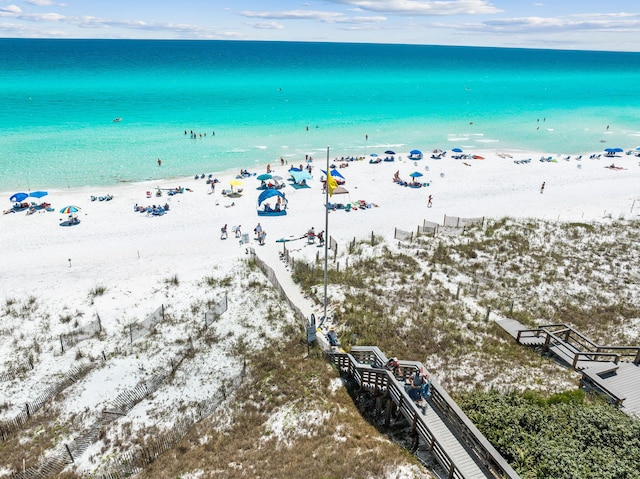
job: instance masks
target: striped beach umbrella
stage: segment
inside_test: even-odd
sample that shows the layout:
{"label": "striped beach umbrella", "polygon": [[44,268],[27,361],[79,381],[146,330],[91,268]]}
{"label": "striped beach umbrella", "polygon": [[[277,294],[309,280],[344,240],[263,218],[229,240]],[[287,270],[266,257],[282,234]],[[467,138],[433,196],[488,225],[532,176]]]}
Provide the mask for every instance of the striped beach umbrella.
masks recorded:
{"label": "striped beach umbrella", "polygon": [[81,208],[76,206],[70,205],[68,206],[66,206],[60,210],[60,213],[65,214],[70,214],[78,212]]}

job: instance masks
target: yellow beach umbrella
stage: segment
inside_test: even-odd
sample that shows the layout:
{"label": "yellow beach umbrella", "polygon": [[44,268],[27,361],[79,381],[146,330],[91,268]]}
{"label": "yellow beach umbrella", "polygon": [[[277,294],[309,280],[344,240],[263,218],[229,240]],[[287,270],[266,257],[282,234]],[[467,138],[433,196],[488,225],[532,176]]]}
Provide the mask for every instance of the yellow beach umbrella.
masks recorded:
{"label": "yellow beach umbrella", "polygon": [[241,180],[237,179],[233,179],[228,183],[232,186],[242,186],[243,184],[243,182]]}

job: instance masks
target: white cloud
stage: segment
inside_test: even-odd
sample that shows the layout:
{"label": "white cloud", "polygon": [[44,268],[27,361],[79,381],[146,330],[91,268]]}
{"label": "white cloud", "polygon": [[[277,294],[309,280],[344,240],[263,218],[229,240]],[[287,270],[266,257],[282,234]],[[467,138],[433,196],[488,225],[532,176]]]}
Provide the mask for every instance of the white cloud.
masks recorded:
{"label": "white cloud", "polygon": [[248,25],[256,29],[264,29],[279,30],[284,29],[284,26],[277,22],[274,21],[270,22],[261,22],[249,23]]}
{"label": "white cloud", "polygon": [[288,20],[315,20],[330,23],[337,21],[338,19],[345,18],[343,14],[336,12],[317,11],[309,10],[291,10],[287,11],[274,12],[262,11],[245,11],[239,12],[240,15],[251,18],[258,18]]}
{"label": "white cloud", "polygon": [[33,5],[42,6],[49,6],[54,4],[55,3],[51,0],[25,0],[25,2]]}
{"label": "white cloud", "polygon": [[55,13],[45,13],[43,14],[39,14],[29,15],[29,18],[36,21],[46,21],[59,22],[63,21],[67,18],[63,15]]}
{"label": "white cloud", "polygon": [[338,12],[333,12],[306,10],[291,10],[289,11],[270,12],[264,11],[260,12],[254,11],[241,11],[240,15],[251,18],[258,18],[278,20],[309,20],[318,21],[324,23],[352,23],[356,24],[367,23],[378,23],[386,20],[386,17],[380,16],[364,16],[350,17]]}
{"label": "white cloud", "polygon": [[484,22],[479,28],[496,33],[500,32],[507,33],[529,33],[552,32],[587,31],[600,30],[625,32],[630,31],[640,32],[640,18],[636,15],[625,16],[617,15],[594,16],[582,15],[583,16],[561,17],[527,17],[497,20]]}
{"label": "white cloud", "polygon": [[9,5],[6,7],[0,7],[0,12],[4,12],[12,14],[20,14],[22,11],[18,6],[14,5]]}
{"label": "white cloud", "polygon": [[455,15],[464,15],[495,14],[503,11],[494,6],[489,2],[485,0],[440,0],[436,1],[430,0],[325,0],[330,3],[355,6],[362,10],[370,11],[392,15],[396,14],[403,15],[428,16]]}

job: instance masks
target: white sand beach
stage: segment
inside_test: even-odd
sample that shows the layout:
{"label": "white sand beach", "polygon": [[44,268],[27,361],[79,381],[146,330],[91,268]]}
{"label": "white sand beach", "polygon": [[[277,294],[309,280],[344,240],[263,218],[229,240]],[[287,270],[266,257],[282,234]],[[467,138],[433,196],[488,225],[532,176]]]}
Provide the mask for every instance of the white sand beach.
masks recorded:
{"label": "white sand beach", "polygon": [[[252,177],[243,180],[242,197],[230,199],[221,194],[239,171],[231,171],[213,174],[219,181],[212,195],[205,179],[181,178],[112,187],[53,190],[44,198],[56,211],[28,215],[24,212],[1,215],[3,226],[0,232],[3,270],[0,283],[4,296],[32,291],[44,298],[58,286],[66,290],[52,295],[57,300],[73,301],[73,291],[68,291],[68,280],[72,278],[78,291],[85,275],[90,285],[97,282],[110,283],[128,279],[134,291],[149,291],[144,279],[174,271],[195,276],[246,251],[232,236],[231,227],[238,225],[253,239],[253,229],[259,221],[267,233],[265,249],[278,248],[277,238],[303,235],[312,225],[318,232],[324,229],[324,197],[320,180],[327,158],[314,158],[310,188],[296,190],[288,186],[282,190],[288,198],[288,215],[283,217],[258,217],[256,211],[259,181]],[[348,167],[338,169],[346,179],[348,194],[336,195],[330,202],[365,201],[376,206],[365,210],[337,211],[330,214],[330,233],[339,243],[357,237],[364,237],[372,232],[390,238],[396,228],[412,231],[425,220],[441,223],[444,215],[467,217],[532,217],[551,220],[571,221],[637,217],[640,205],[640,158],[623,153],[613,158],[589,159],[586,154],[581,161],[559,159],[555,162],[540,162],[539,158],[548,154],[532,152],[503,152],[477,151],[485,160],[456,160],[446,156],[440,160],[407,161],[406,154],[396,155],[396,161],[369,165],[368,160],[348,162]],[[169,203],[170,212],[160,217],[134,212],[134,205],[145,205]],[[77,214],[81,224],[69,227],[58,226],[68,217],[58,211],[68,204],[82,208]],[[430,186],[419,188],[401,187],[391,180],[397,170],[403,180],[409,181],[414,170],[424,174],[416,180]],[[146,198],[146,192],[179,187],[187,189],[183,194]],[[272,174],[288,178],[288,166],[272,166]],[[220,227],[228,225],[230,236],[229,241],[220,241]],[[112,201],[91,201],[90,196],[113,195]],[[533,158],[529,164],[515,164],[514,160]],[[266,171],[266,163],[263,168],[248,170],[259,175]],[[604,168],[612,163],[621,166],[620,170]],[[427,197],[433,196],[433,206],[427,209]],[[12,191],[0,194],[8,200]],[[330,163],[341,164],[332,156]],[[9,209],[11,204],[7,201],[3,210]],[[544,194],[539,188],[545,182]]]}
{"label": "white sand beach", "polygon": [[[218,326],[222,334],[234,330],[254,339],[274,329],[264,322],[265,309],[242,295],[242,284],[250,277],[241,270],[248,246],[269,264],[277,265],[282,245],[278,238],[301,237],[311,226],[318,232],[326,229],[320,169],[325,169],[326,158],[314,157],[311,187],[297,190],[288,185],[282,190],[289,201],[286,217],[258,217],[256,211],[259,181],[254,176],[243,180],[241,197],[230,199],[221,194],[239,171],[215,172],[219,181],[213,194],[205,179],[183,178],[111,187],[50,190],[45,198],[56,211],[28,214],[21,212],[0,215],[0,287],[3,309],[19,308],[32,297],[38,309],[21,321],[4,319],[0,326],[0,373],[6,372],[13,361],[26,355],[40,342],[39,363],[27,381],[7,383],[0,396],[0,403],[9,406],[0,412],[0,419],[12,418],[17,408],[78,358],[60,353],[54,338],[100,316],[108,338],[84,347],[86,356],[97,357],[104,350],[113,357],[112,368],[88,381],[61,415],[101,408],[110,397],[133,385],[165,358],[174,345],[167,338],[155,356],[137,350],[129,355],[124,329],[129,324],[143,319],[163,303],[176,315],[188,315],[195,300],[216,300],[225,288],[214,294],[202,286],[203,277],[221,278],[232,273],[237,280],[228,287],[229,309]],[[342,246],[354,238],[363,239],[373,232],[390,240],[395,228],[413,232],[424,220],[441,223],[445,215],[465,217],[512,217],[585,222],[637,218],[640,213],[640,158],[622,153],[612,158],[590,159],[587,151],[580,160],[554,155],[556,162],[538,161],[547,152],[487,151],[472,152],[486,159],[452,159],[450,153],[441,160],[426,158],[409,162],[406,151],[396,155],[396,161],[370,164],[368,160],[346,162],[347,167],[339,168],[349,193],[332,197],[330,202],[364,201],[372,207],[349,211],[339,210],[329,213],[329,234]],[[223,355],[225,345],[201,361],[208,380],[175,393],[200,400],[216,389],[216,378],[224,377],[215,359]],[[300,240],[286,243],[296,257],[311,258],[325,250]],[[134,211],[134,205],[169,204],[170,210],[160,217]],[[409,181],[411,172],[420,172],[421,189],[401,186],[391,180],[397,170],[402,179]],[[58,212],[67,205],[80,206],[78,225],[61,227],[68,215]],[[265,245],[258,245],[252,232],[259,222],[267,233]],[[271,173],[287,178],[289,166],[273,160]],[[241,244],[231,230],[236,224],[250,237],[250,244]],[[184,187],[185,193],[167,196],[167,188]],[[163,188],[163,196],[147,198],[146,192]],[[220,240],[220,228],[228,224],[229,239]],[[170,290],[165,284],[177,276],[180,286]],[[12,206],[7,199],[16,191],[3,192],[5,210]],[[106,293],[92,298],[90,291],[103,287]],[[114,197],[109,202],[90,199],[108,194]],[[330,164],[344,163],[332,151]],[[259,169],[249,169],[250,173],[265,174],[266,163]],[[240,363],[228,366],[236,373],[241,369]],[[433,207],[427,208],[427,196],[432,195]],[[59,320],[67,315],[74,319],[68,322]],[[606,168],[613,163],[623,169]],[[183,331],[172,337],[189,335]]]}

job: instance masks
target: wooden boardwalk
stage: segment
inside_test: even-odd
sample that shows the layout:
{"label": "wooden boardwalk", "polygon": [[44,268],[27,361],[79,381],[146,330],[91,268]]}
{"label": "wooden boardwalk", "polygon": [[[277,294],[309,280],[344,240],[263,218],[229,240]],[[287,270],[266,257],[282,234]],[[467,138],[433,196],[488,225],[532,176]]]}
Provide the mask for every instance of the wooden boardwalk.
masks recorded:
{"label": "wooden boardwalk", "polygon": [[598,345],[568,325],[563,324],[545,325],[531,329],[512,319],[503,319],[495,322],[520,343],[528,346],[541,347],[553,355],[562,363],[582,373],[581,386],[597,390],[606,396],[625,413],[640,417],[640,346],[614,346]]}
{"label": "wooden boardwalk", "polygon": [[416,438],[414,449],[418,447],[418,441],[426,445],[447,473],[447,477],[458,479],[477,479],[498,478],[519,479],[518,475],[477,429],[442,388],[436,380],[431,381],[431,396],[426,403],[417,403],[410,399],[404,388],[405,380],[417,369],[423,367],[421,363],[410,361],[400,361],[403,376],[398,379],[383,367],[387,360],[386,356],[376,347],[364,346],[354,346],[350,353],[331,353],[332,360],[340,369],[342,373],[354,378],[361,389],[377,393],[379,400],[386,401],[385,413],[388,421],[393,408],[400,412],[411,426]]}
{"label": "wooden boardwalk", "polygon": [[[378,393],[380,400],[387,401],[386,412],[394,408],[410,423],[416,438],[423,444],[427,446],[437,461],[447,473],[448,479],[520,479],[518,475],[480,432],[436,381],[432,382],[432,394],[424,409],[409,398],[402,383],[381,366],[387,362],[386,356],[376,347],[352,347],[350,354],[343,351],[332,351],[324,335],[330,324],[329,320],[322,330],[318,328],[316,341],[343,374],[351,376],[362,389]],[[258,265],[294,310],[297,316],[309,327],[309,319],[317,310],[317,306],[301,293],[298,285],[294,283],[286,265],[279,257],[278,251],[268,248],[260,250],[260,257],[252,248],[250,253],[256,260]],[[407,377],[417,368],[423,367],[420,363],[401,361]]]}

